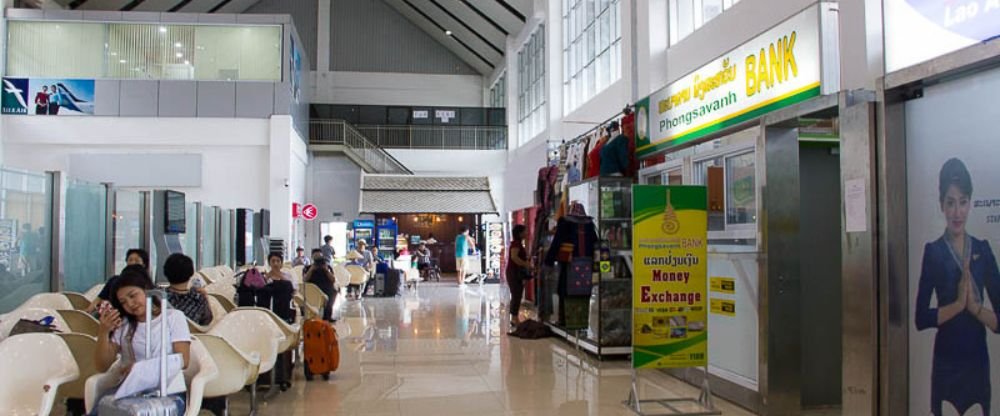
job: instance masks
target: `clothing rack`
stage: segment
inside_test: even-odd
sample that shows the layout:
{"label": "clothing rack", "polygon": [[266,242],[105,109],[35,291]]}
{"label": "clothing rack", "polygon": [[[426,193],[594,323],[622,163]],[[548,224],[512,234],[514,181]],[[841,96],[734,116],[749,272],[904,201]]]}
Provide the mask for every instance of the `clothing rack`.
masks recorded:
{"label": "clothing rack", "polygon": [[596,125],[583,133],[568,141],[564,140],[562,144],[564,146],[572,145],[580,141],[589,136],[594,132],[606,126],[612,122],[619,120],[628,112],[633,111],[634,106],[630,104],[625,106],[625,108],[611,117]]}

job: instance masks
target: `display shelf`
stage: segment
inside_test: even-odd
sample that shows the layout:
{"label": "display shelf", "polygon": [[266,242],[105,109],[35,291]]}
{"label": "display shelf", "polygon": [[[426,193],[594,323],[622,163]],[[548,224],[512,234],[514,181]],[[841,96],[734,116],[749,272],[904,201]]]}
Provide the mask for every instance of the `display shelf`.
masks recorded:
{"label": "display shelf", "polygon": [[[631,258],[632,230],[631,207],[631,178],[593,178],[571,186],[569,192],[571,202],[579,202],[585,206],[586,211],[594,220],[600,241],[594,254],[594,259],[611,261],[611,270],[603,272],[595,263],[594,284],[587,308],[587,325],[584,331],[553,326],[554,332],[594,354],[601,356],[631,353],[631,327],[632,277]],[[565,316],[560,322],[572,322],[568,327],[577,328],[579,316]],[[576,341],[579,332],[581,339]]]}
{"label": "display shelf", "polygon": [[551,323],[546,323],[553,333],[564,339],[571,344],[582,350],[586,351],[599,357],[608,356],[619,356],[631,354],[632,350],[630,346],[622,347],[602,347],[592,340],[584,336],[580,336],[584,330],[568,330]]}

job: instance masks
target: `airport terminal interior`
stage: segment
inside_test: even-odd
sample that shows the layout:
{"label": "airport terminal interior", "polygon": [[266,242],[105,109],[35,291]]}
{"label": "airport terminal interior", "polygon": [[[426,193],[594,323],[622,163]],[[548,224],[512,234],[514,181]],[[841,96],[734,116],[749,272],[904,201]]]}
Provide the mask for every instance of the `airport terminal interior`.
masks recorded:
{"label": "airport terminal interior", "polygon": [[0,0],[0,69],[0,415],[301,415],[1000,416],[1000,366],[1000,252],[1000,167],[995,163],[1000,115],[1000,1],[981,0]]}

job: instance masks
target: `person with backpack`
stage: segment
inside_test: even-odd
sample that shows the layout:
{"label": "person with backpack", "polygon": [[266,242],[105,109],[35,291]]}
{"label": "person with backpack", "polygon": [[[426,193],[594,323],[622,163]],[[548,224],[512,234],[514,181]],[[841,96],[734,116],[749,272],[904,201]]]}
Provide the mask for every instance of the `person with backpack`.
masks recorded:
{"label": "person with backpack", "polygon": [[171,285],[167,289],[167,300],[175,309],[179,310],[192,321],[203,326],[209,325],[213,320],[213,315],[209,305],[207,296],[200,292],[191,288],[191,278],[195,274],[193,260],[189,257],[181,253],[174,253],[167,258],[164,264],[164,273]]}

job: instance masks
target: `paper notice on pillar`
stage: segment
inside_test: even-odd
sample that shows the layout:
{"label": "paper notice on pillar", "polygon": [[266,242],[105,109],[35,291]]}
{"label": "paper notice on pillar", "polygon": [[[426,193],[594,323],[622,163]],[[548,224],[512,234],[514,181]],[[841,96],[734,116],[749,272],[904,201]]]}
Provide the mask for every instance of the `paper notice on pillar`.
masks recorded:
{"label": "paper notice on pillar", "polygon": [[845,206],[846,228],[846,232],[867,232],[867,210],[866,193],[867,187],[864,179],[853,179],[847,181],[845,185]]}
{"label": "paper notice on pillar", "polygon": [[681,368],[707,365],[708,339],[707,268],[707,189],[702,186],[680,186],[638,185],[633,187],[634,262],[633,289],[633,348],[632,363],[634,368]]}

